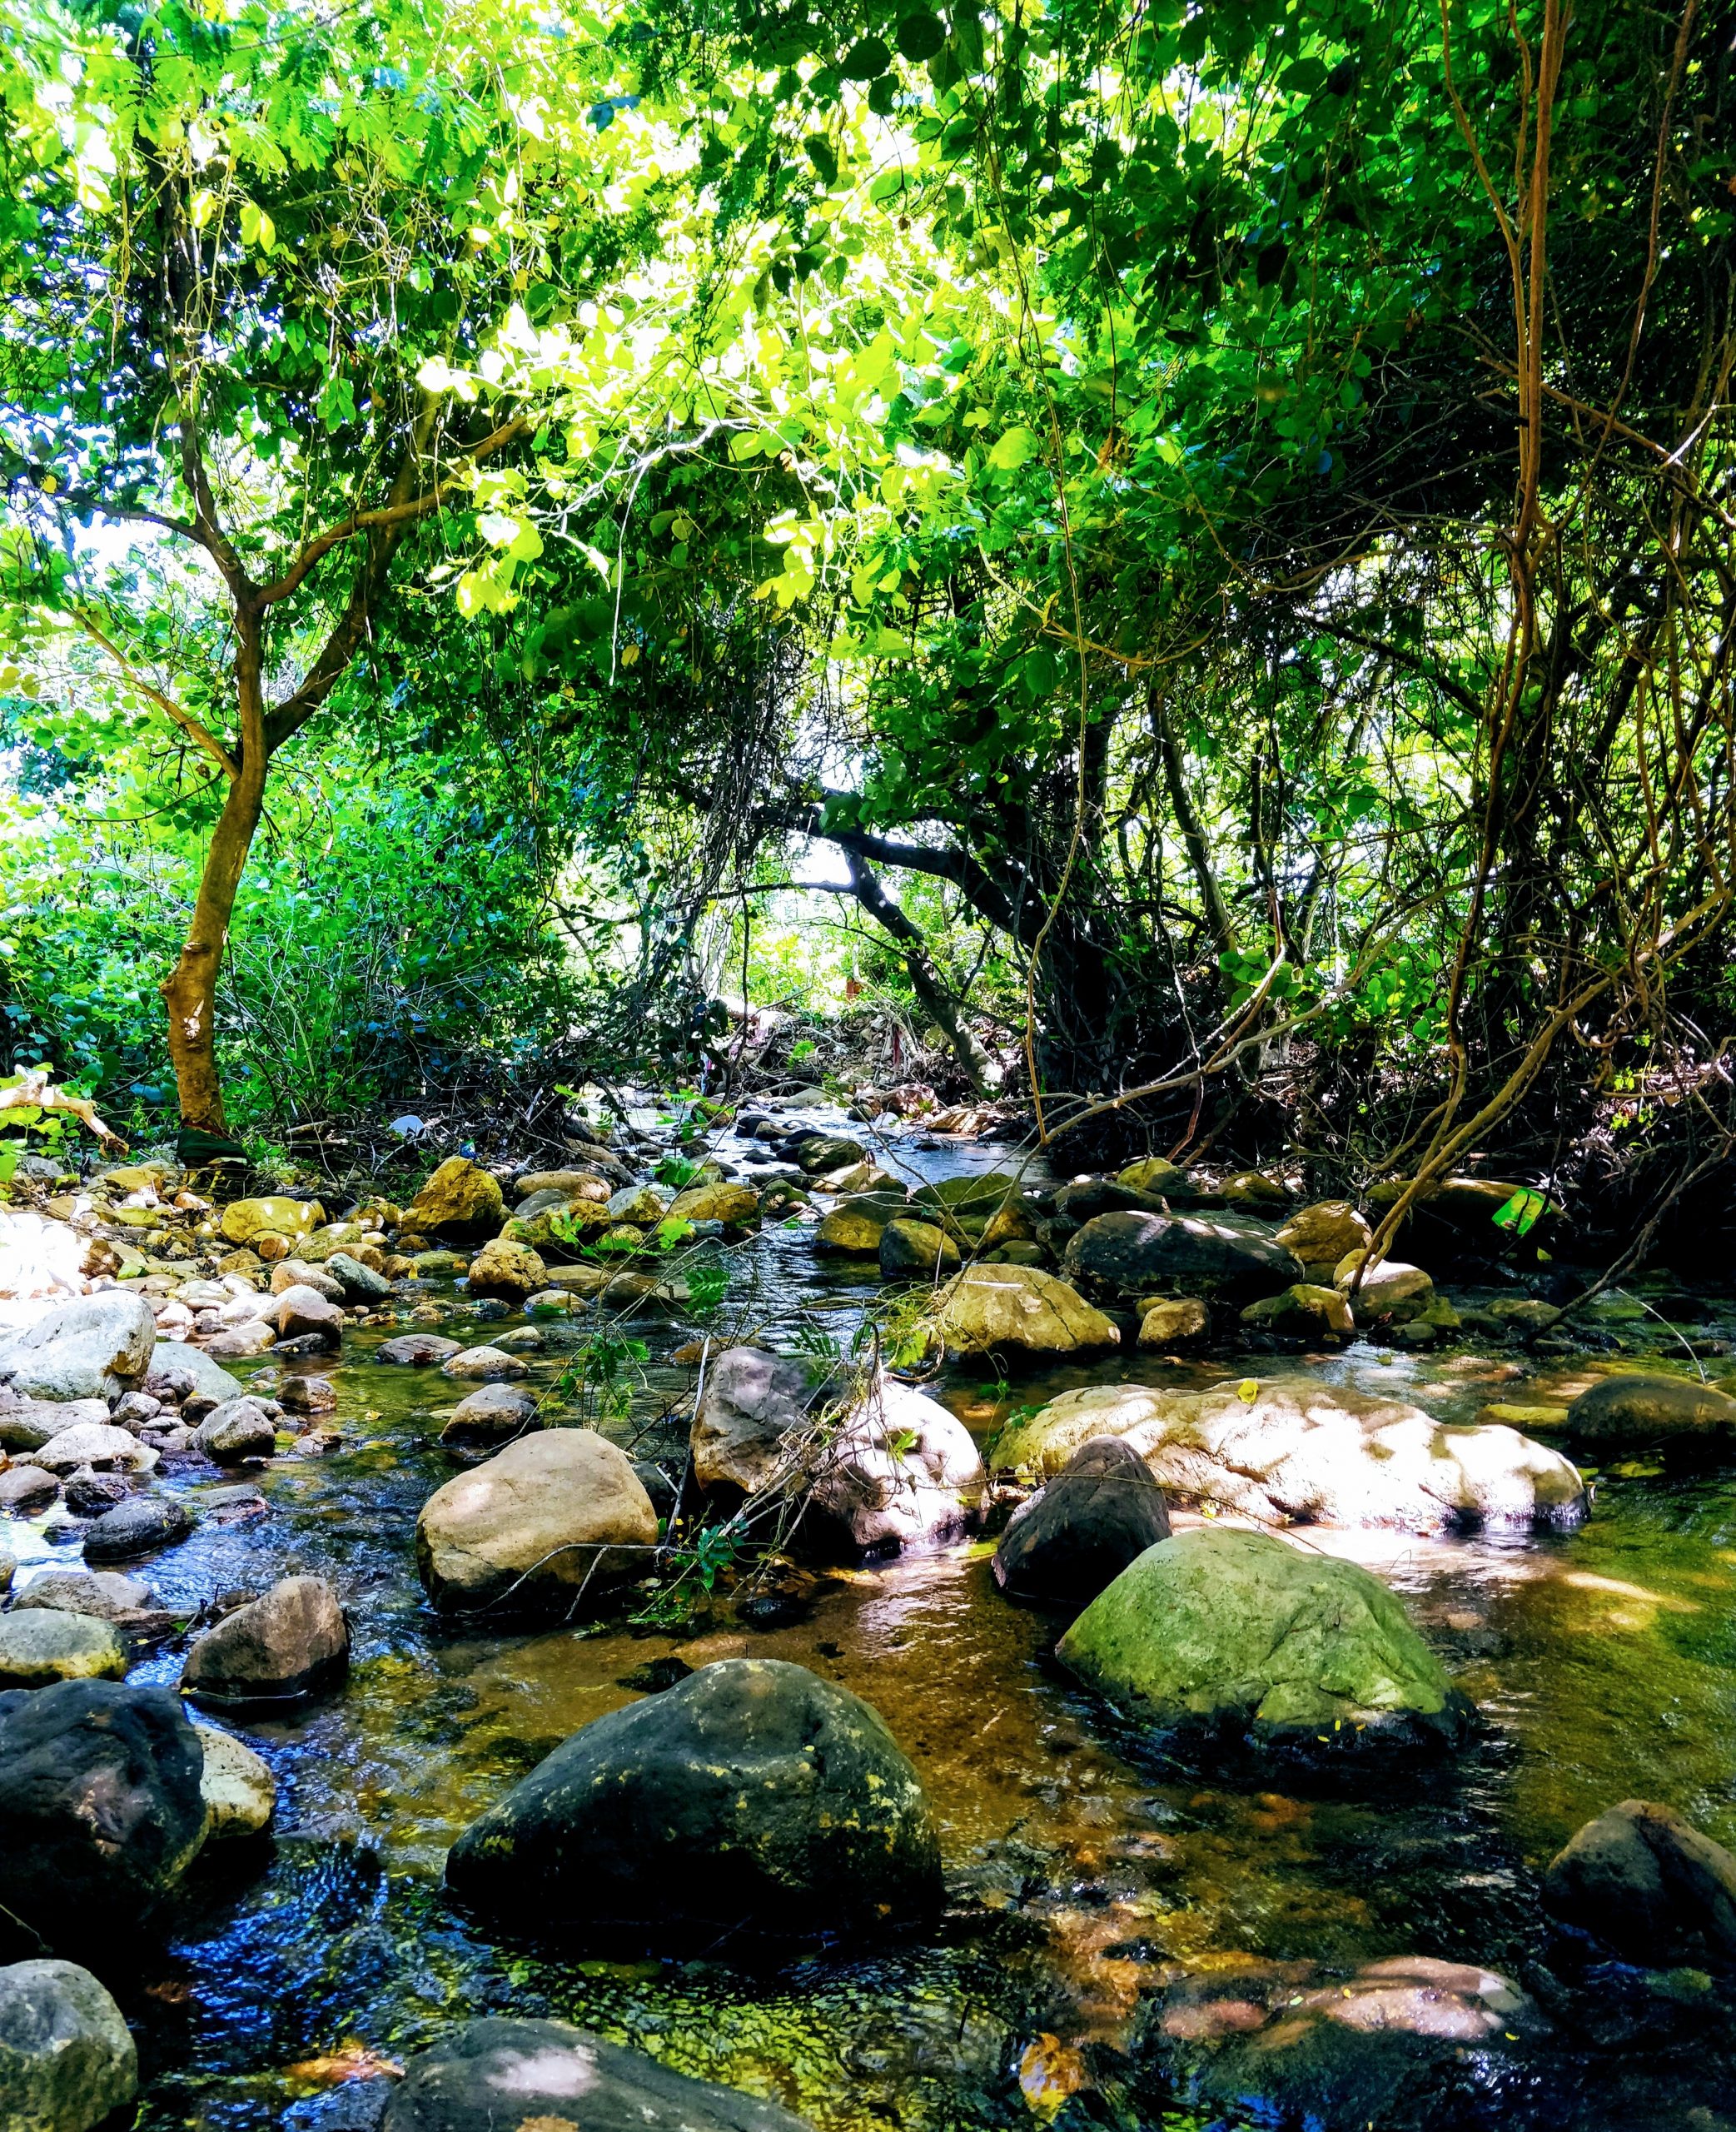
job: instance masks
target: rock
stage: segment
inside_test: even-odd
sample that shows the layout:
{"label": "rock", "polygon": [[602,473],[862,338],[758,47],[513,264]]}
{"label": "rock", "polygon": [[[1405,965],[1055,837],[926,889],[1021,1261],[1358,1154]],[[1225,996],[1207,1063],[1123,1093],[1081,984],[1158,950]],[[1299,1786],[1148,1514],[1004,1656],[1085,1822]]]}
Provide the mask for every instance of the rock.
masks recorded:
{"label": "rock", "polygon": [[814,1133],[803,1138],[788,1151],[796,1164],[808,1177],[817,1178],[868,1161],[867,1151],[859,1143],[843,1136]]}
{"label": "rock", "polygon": [[440,1442],[463,1444],[493,1444],[520,1436],[528,1428],[538,1427],[536,1400],[520,1387],[498,1382],[484,1383],[461,1400],[441,1430]]}
{"label": "rock", "polygon": [[548,1270],[541,1257],[526,1244],[497,1238],[486,1244],[468,1268],[468,1288],[474,1297],[495,1297],[516,1304],[546,1284]]}
{"label": "rock", "polygon": [[0,1614],[0,1691],[41,1687],[57,1681],[122,1678],[127,1668],[126,1651],[112,1625],[83,1613],[62,1612],[43,1606]]}
{"label": "rock", "polygon": [[462,1342],[448,1337],[425,1333],[414,1333],[397,1336],[383,1342],[376,1352],[374,1360],[383,1364],[403,1367],[428,1367],[444,1362],[462,1351]]}
{"label": "rock", "polygon": [[584,2132],[807,2132],[803,2122],[773,2104],[673,2070],[642,2055],[556,2020],[490,2017],[470,2021],[410,2063],[386,2103],[381,2132],[575,2132],[582,2118]]}
{"label": "rock", "polygon": [[127,1498],[132,1492],[132,1482],[127,1476],[113,1472],[97,1473],[88,1468],[80,1468],[67,1479],[65,1487],[65,1501],[69,1512],[78,1517],[94,1518]]}
{"label": "rock", "polygon": [[951,1354],[975,1354],[1018,1349],[1030,1352],[1062,1354],[1117,1344],[1121,1335],[1114,1323],[1064,1282],[1032,1266],[978,1264],[966,1269],[939,1292],[929,1319]]}
{"label": "rock", "polygon": [[1164,1198],[1174,1205],[1192,1203],[1201,1197],[1200,1188],[1184,1169],[1163,1158],[1150,1157],[1125,1167],[1117,1176],[1117,1183]]}
{"label": "rock", "polygon": [[152,1606],[153,1596],[150,1586],[112,1572],[53,1571],[38,1576],[13,1598],[13,1611],[42,1607],[109,1621],[121,1621]]}
{"label": "rock", "polygon": [[341,1282],[325,1267],[294,1258],[281,1261],[272,1267],[269,1292],[275,1297],[299,1284],[311,1287],[329,1301],[341,1303],[346,1293]]}
{"label": "rock", "polygon": [[86,1466],[95,1471],[140,1473],[150,1472],[157,1463],[157,1454],[128,1432],[104,1422],[84,1422],[64,1430],[30,1455],[32,1462],[62,1476]]}
{"label": "rock", "polygon": [[366,1265],[349,1253],[342,1250],[333,1253],[324,1263],[324,1272],[339,1286],[343,1300],[352,1303],[365,1303],[388,1298],[391,1293],[391,1284],[384,1274]]}
{"label": "rock", "polygon": [[1351,1310],[1361,1323],[1381,1321],[1399,1326],[1424,1315],[1435,1299],[1432,1278],[1420,1268],[1388,1259],[1368,1272],[1354,1295],[1349,1295],[1350,1280],[1363,1261],[1361,1251],[1353,1252],[1340,1262],[1335,1271],[1335,1286],[1347,1295]]}
{"label": "rock", "polygon": [[236,1464],[250,1458],[271,1457],[276,1447],[276,1420],[269,1407],[255,1397],[245,1395],[211,1411],[195,1431],[194,1445],[201,1454],[219,1464]]}
{"label": "rock", "polygon": [[203,1723],[194,1726],[204,1756],[200,1789],[210,1813],[207,1841],[254,1836],[268,1828],[275,1810],[276,1781],[269,1766],[249,1746],[229,1733]]}
{"label": "rock", "polygon": [[1245,1308],[1240,1313],[1241,1323],[1273,1332],[1306,1339],[1349,1337],[1354,1334],[1356,1324],[1349,1304],[1339,1290],[1299,1282],[1273,1297],[1263,1298]]}
{"label": "rock", "polygon": [[1365,1252],[1373,1236],[1370,1224],[1349,1201],[1330,1201],[1310,1204],[1296,1212],[1276,1233],[1276,1241],[1293,1253],[1310,1269],[1336,1267],[1347,1255]]}
{"label": "rock", "polygon": [[241,1395],[246,1387],[196,1347],[177,1342],[159,1340],[156,1345],[144,1388],[155,1392],[158,1383],[177,1382],[182,1376],[191,1376],[191,1391],[182,1392],[173,1403],[182,1405],[189,1396],[207,1397],[214,1406]]}
{"label": "rock", "polygon": [[1557,2084],[1528,2065],[1526,2046],[1547,2029],[1530,1999],[1504,1975],[1474,1965],[1402,1955],[1370,1963],[1347,1975],[1310,1962],[1256,1961],[1185,1979],[1169,1990],[1143,2041],[1166,2080],[1200,2112],[1200,2121],[1306,2125],[1313,2132],[1488,2132],[1522,2125],[1589,2121],[1569,2104],[1569,2118],[1537,2117],[1517,2099],[1549,2091]]}
{"label": "rock", "polygon": [[316,1202],[300,1202],[282,1195],[233,1202],[223,1210],[219,1224],[221,1235],[229,1243],[236,1246],[251,1244],[261,1234],[276,1235],[287,1239],[304,1237],[325,1223],[325,1209]]}
{"label": "rock", "polygon": [[520,1358],[491,1345],[483,1345],[454,1352],[441,1365],[442,1374],[450,1379],[507,1380],[527,1375],[528,1365]]}
{"label": "rock", "polygon": [[1210,1332],[1210,1315],[1205,1303],[1195,1298],[1156,1298],[1141,1303],[1141,1323],[1137,1344],[1142,1348],[1165,1348],[1205,1339]]}
{"label": "rock", "polygon": [[1504,1297],[1496,1298],[1484,1306],[1486,1314],[1503,1327],[1530,1333],[1545,1330],[1555,1324],[1562,1315],[1559,1309],[1540,1299],[1529,1297]]}
{"label": "rock", "polygon": [[606,1212],[612,1223],[648,1229],[655,1228],[665,1217],[668,1210],[661,1196],[648,1186],[626,1186],[613,1193],[606,1204]]}
{"label": "rock", "polygon": [[627,1272],[612,1273],[596,1264],[550,1268],[548,1277],[551,1286],[565,1293],[595,1299],[609,1308],[621,1309],[632,1303],[648,1310],[664,1310],[676,1308],[685,1299],[685,1289],[648,1273]]}
{"label": "rock", "polygon": [[1736,1452],[1736,1400],[1706,1384],[1689,1379],[1624,1372],[1609,1375],[1579,1394],[1569,1405],[1566,1424],[1575,1442],[1599,1448],[1660,1447],[1672,1459],[1686,1462],[1729,1457]]}
{"label": "rock", "polygon": [[107,1425],[112,1418],[107,1401],[93,1398],[65,1402],[31,1400],[0,1410],[0,1448],[9,1452],[34,1452],[67,1428],[88,1422]]}
{"label": "rock", "polygon": [[1110,1212],[1140,1211],[1161,1214],[1168,1211],[1161,1195],[1124,1184],[1119,1181],[1095,1178],[1077,1178],[1062,1188],[1054,1196],[1054,1213],[1076,1226]]}
{"label": "rock", "polygon": [[430,1249],[415,1252],[410,1259],[410,1264],[416,1278],[425,1278],[461,1273],[468,1261],[464,1255],[445,1249]]}
{"label": "rock", "polygon": [[1162,1492],[1139,1455],[1117,1437],[1087,1440],[1056,1477],[1014,1512],[997,1547],[992,1567],[997,1584],[1014,1596],[1082,1606],[1088,1602],[1148,1547],[1170,1537],[1171,1527]]}
{"label": "rock", "polygon": [[1082,1442],[1101,1433],[1122,1437],[1148,1463],[1168,1500],[1228,1509],[1265,1524],[1303,1522],[1434,1532],[1465,1529],[1572,1529],[1586,1513],[1584,1480],[1561,1454],[1503,1427],[1447,1426],[1410,1404],[1303,1376],[1226,1382],[1200,1392],[1127,1385],[1087,1387],[1062,1395],[1002,1435],[992,1453],[996,1469],[1057,1472]]}
{"label": "rock", "polygon": [[1219,1188],[1218,1196],[1231,1207],[1243,1207],[1257,1213],[1274,1214],[1288,1206],[1291,1195],[1282,1184],[1261,1172],[1250,1170],[1236,1173],[1224,1179]]}
{"label": "rock", "polygon": [[809,1429],[808,1402],[813,1392],[806,1370],[798,1362],[744,1345],[724,1349],[712,1357],[691,1429],[690,1445],[695,1483],[707,1491],[725,1486],[753,1497],[790,1475]]}
{"label": "rock", "polygon": [[1117,1294],[1133,1295],[1176,1283],[1232,1293],[1280,1289],[1301,1278],[1301,1263],[1264,1230],[1231,1215],[1161,1215],[1137,1212],[1109,1213],[1089,1220],[1067,1244],[1062,1267],[1067,1277]]}
{"label": "rock", "polygon": [[1060,1641],[1057,1655],[1076,1676],[1129,1715],[1161,1727],[1267,1745],[1345,1752],[1380,1746],[1439,1750],[1457,1746],[1468,1730],[1471,1711],[1387,1588],[1357,1564],[1300,1550],[1268,1534],[1219,1527],[1185,1532],[1151,1548],[1098,1596]]}
{"label": "rock", "polygon": [[987,1476],[977,1446],[962,1422],[933,1398],[885,1376],[824,1443],[814,1468],[803,1536],[831,1541],[860,1556],[934,1547],[963,1536],[981,1521]]}
{"label": "rock", "polygon": [[108,1991],[88,1970],[60,1960],[34,1960],[0,1968],[0,2096],[5,2100],[7,2132],[88,2132],[133,2101],[137,2088],[137,2049],[121,2011]]}
{"label": "rock", "polygon": [[480,1243],[499,1233],[506,1212],[500,1183],[487,1171],[461,1156],[443,1160],[405,1211],[404,1228],[420,1234],[436,1236],[459,1242]]}
{"label": "rock", "polygon": [[714,1944],[720,1935],[843,1940],[933,1917],[943,1899],[939,1852],[933,1818],[916,1772],[875,1711],[844,1689],[788,1662],[738,1658],[707,1665],[668,1690],[587,1724],[465,1832],[447,1858],[447,1882],[478,1908],[609,1935],[622,1932],[658,1948]]}
{"label": "rock", "polygon": [[[110,1417],[115,1425],[133,1430],[157,1418],[164,1411],[163,1402],[139,1390],[125,1393],[117,1403]],[[90,1418],[102,1418],[93,1413]]]}
{"label": "rock", "polygon": [[181,1542],[193,1529],[193,1519],[176,1497],[139,1495],[97,1518],[83,1537],[83,1552],[87,1562],[129,1561]]}
{"label": "rock", "polygon": [[729,1229],[745,1229],[757,1224],[761,1213],[759,1195],[748,1185],[730,1182],[721,1182],[699,1186],[678,1193],[669,1208],[669,1218],[693,1222],[718,1221]]}
{"label": "rock", "polygon": [[257,1318],[228,1328],[208,1337],[203,1343],[206,1352],[221,1360],[248,1358],[268,1352],[275,1346],[276,1337],[271,1325]]}
{"label": "rock", "polygon": [[1667,1806],[1630,1799],[1582,1826],[1548,1866],[1544,1885],[1544,1903],[1556,1916],[1594,1936],[1624,1960],[1656,1967],[1728,1964],[1736,1960],[1736,1858]]}
{"label": "rock", "polygon": [[336,1388],[329,1378],[317,1374],[298,1372],[285,1376],[278,1386],[279,1405],[286,1412],[299,1415],[315,1415],[333,1412],[338,1404]]}
{"label": "rock", "polygon": [[927,1208],[954,1220],[983,1224],[1009,1204],[1019,1203],[1022,1188],[1017,1178],[1002,1170],[956,1175],[922,1185],[909,1194],[912,1209]]}
{"label": "rock", "polygon": [[416,1525],[416,1560],[425,1588],[437,1607],[455,1610],[545,1610],[570,1606],[619,1578],[645,1573],[658,1537],[656,1514],[625,1453],[590,1430],[563,1428],[525,1436],[481,1465],[445,1483],[424,1504]]}
{"label": "rock", "polygon": [[201,1756],[196,1738],[172,1691],[87,1679],[0,1695],[0,1902],[52,1944],[112,1943],[112,1935],[137,1925],[177,1883],[204,1841],[206,1816],[199,1787]]}
{"label": "rock", "polygon": [[883,1230],[908,1203],[903,1200],[868,1195],[846,1199],[823,1217],[814,1232],[814,1249],[821,1255],[870,1257],[878,1253]]}
{"label": "rock", "polygon": [[269,1322],[276,1326],[280,1339],[292,1340],[312,1336],[335,1350],[341,1345],[345,1323],[343,1310],[308,1285],[298,1284],[283,1291],[269,1306]]}
{"label": "rock", "polygon": [[156,1346],[157,1328],[149,1301],[142,1295],[112,1288],[57,1305],[25,1330],[0,1342],[0,1382],[25,1398],[62,1402],[111,1398],[142,1382]]}
{"label": "rock", "polygon": [[307,1575],[283,1578],[261,1597],[227,1615],[196,1641],[187,1653],[182,1676],[182,1690],[205,1703],[226,1706],[297,1701],[331,1684],[347,1667],[350,1644],[348,1626],[336,1593],[325,1580]]}
{"label": "rock", "polygon": [[568,1201],[577,1197],[605,1203],[611,1190],[606,1180],[595,1170],[571,1169],[560,1171],[528,1173],[519,1179],[515,1188],[521,1203],[527,1198],[552,1193]]}
{"label": "rock", "polygon": [[915,1278],[928,1278],[958,1270],[962,1263],[960,1250],[943,1230],[930,1223],[900,1216],[888,1222],[882,1230],[878,1247],[878,1262],[883,1278],[889,1279]]}
{"label": "rock", "polygon": [[60,1482],[57,1476],[36,1464],[15,1464],[0,1473],[0,1511],[26,1516],[56,1500],[60,1493]]}

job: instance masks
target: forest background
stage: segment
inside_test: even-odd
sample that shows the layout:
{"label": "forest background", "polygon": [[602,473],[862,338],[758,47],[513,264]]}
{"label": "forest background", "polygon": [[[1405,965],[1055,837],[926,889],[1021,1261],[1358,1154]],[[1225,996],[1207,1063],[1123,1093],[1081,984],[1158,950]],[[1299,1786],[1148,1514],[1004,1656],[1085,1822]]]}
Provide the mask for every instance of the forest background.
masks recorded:
{"label": "forest background", "polygon": [[1152,0],[1146,5],[616,0],[604,7],[3,0],[0,300],[0,1045],[97,1095],[134,1132],[264,1135],[368,1106],[531,1110],[595,1073],[714,1077],[730,1060],[721,992],[803,1010],[873,1008],[941,1045],[956,1087],[1005,1093],[1072,1145],[1299,1155],[1321,1187],[1438,1178],[1480,1157],[1586,1202],[1612,1233],[1687,1207],[1729,1222],[1736,615],[1736,51],[1722,9],[1604,0]]}

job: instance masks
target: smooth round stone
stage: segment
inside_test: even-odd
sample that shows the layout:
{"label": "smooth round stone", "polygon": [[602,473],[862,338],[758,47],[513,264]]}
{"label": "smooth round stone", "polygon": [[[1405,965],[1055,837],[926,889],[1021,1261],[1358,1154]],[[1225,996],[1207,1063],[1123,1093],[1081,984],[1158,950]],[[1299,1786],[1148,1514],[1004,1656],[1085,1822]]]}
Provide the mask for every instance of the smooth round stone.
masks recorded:
{"label": "smooth round stone", "polygon": [[95,1562],[130,1560],[178,1543],[192,1532],[193,1521],[178,1501],[167,1496],[137,1497],[107,1512],[92,1524],[83,1538],[86,1560]]}
{"label": "smooth round stone", "polygon": [[119,2008],[106,1988],[87,1968],[60,1960],[33,1960],[0,1969],[0,2098],[8,2132],[89,2132],[133,2100],[137,2085],[137,2049]]}
{"label": "smooth round stone", "polygon": [[269,1766],[255,1751],[231,1734],[197,1721],[193,1726],[205,1755],[200,1791],[211,1812],[207,1841],[247,1836],[262,1832],[270,1824],[275,1809],[276,1782]]}
{"label": "smooth round stone", "polygon": [[0,1616],[0,1690],[42,1687],[58,1681],[122,1678],[127,1663],[125,1649],[112,1626],[90,1616],[37,1608],[13,1611]]}

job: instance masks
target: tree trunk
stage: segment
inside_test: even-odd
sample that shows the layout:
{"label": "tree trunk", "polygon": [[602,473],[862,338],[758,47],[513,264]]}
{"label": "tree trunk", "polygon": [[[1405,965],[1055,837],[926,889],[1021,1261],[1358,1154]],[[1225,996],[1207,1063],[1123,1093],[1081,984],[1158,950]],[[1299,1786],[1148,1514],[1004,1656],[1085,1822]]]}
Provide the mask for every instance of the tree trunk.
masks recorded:
{"label": "tree trunk", "polygon": [[845,850],[846,863],[857,900],[899,944],[913,994],[941,1029],[975,1093],[988,1093],[996,1078],[995,1068],[969,1028],[960,1004],[933,962],[920,929],[887,894],[874,874],[855,854]]}

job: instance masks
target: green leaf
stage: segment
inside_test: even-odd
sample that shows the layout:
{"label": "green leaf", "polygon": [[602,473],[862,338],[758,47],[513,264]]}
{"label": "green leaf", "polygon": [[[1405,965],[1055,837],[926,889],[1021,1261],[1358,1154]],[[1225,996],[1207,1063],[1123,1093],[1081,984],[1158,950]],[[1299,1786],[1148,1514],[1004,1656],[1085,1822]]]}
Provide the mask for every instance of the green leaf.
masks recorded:
{"label": "green leaf", "polygon": [[859,40],[843,57],[839,70],[844,79],[862,82],[870,81],[885,73],[891,63],[891,52],[885,42],[878,36],[868,36]]}
{"label": "green leaf", "polygon": [[916,12],[905,15],[898,24],[894,39],[900,55],[916,64],[927,62],[942,51],[947,37],[943,27],[935,16],[926,12]]}
{"label": "green leaf", "polygon": [[1003,434],[987,453],[987,464],[999,471],[1012,471],[1025,465],[1041,449],[1039,440],[1027,427],[1017,426]]}

